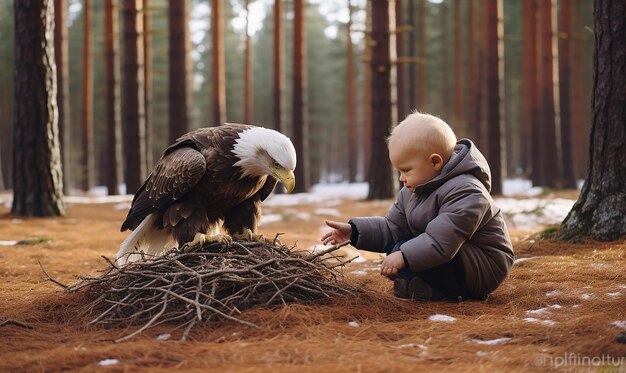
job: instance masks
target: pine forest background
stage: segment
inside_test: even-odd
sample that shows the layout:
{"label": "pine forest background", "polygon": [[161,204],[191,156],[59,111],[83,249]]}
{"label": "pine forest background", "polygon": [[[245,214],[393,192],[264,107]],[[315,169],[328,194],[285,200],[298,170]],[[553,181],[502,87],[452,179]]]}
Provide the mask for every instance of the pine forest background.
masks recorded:
{"label": "pine forest background", "polygon": [[[500,41],[499,120],[503,135],[503,176],[527,178],[537,184],[555,188],[572,186],[561,178],[569,170],[575,181],[586,177],[591,105],[593,41],[593,2],[589,0],[530,0],[537,6],[535,15],[546,5],[552,22],[547,36],[552,54],[548,63],[557,72],[563,72],[562,61],[568,61],[566,75],[569,86],[560,86],[559,74],[549,74],[549,84],[555,91],[547,96],[554,105],[552,118],[530,113],[523,98],[528,96],[528,72],[524,62],[529,48],[541,49],[541,36],[546,37],[539,15],[531,20],[534,42],[529,46],[529,26],[525,26],[525,0],[500,0]],[[299,154],[299,167],[306,167],[301,157],[308,157],[309,184],[320,182],[364,181],[368,179],[371,125],[371,78],[371,2],[363,0],[305,0],[306,89],[307,155]],[[390,15],[391,35],[399,40],[394,46],[397,83],[392,85],[393,125],[415,108],[437,115],[451,124],[459,137],[469,137],[484,151],[495,141],[484,127],[489,106],[483,95],[487,82],[483,53],[485,8],[492,0],[397,1]],[[251,124],[273,127],[275,121],[273,107],[273,19],[275,2],[271,0],[222,0],[224,34],[226,122],[246,122],[245,93],[246,5],[257,17],[255,23],[250,23],[253,69],[252,112],[248,114]],[[66,191],[77,192],[84,188],[85,164],[83,139],[85,0],[69,0],[67,4],[69,91],[69,162],[65,170]],[[164,0],[150,0],[147,7],[152,70],[148,80],[152,85],[152,106],[148,114],[152,121],[153,133],[148,152],[151,163],[158,159],[169,143],[168,96],[169,36],[168,16],[171,4]],[[191,82],[189,129],[217,125],[213,119],[212,35],[211,24],[212,0],[190,0],[189,7]],[[14,3],[9,0],[0,0],[0,187],[12,189],[14,71]],[[93,119],[94,185],[105,185],[108,151],[106,147],[104,49],[106,36],[104,24],[104,0],[89,1],[93,13],[90,21],[93,82]],[[295,0],[283,2],[282,60],[284,64],[283,104],[283,132],[292,137],[293,32]],[[559,163],[561,171],[547,180],[537,175],[537,166],[532,164],[533,153],[540,154],[540,163]],[[551,147],[531,136],[529,129],[554,125],[557,138]],[[562,149],[571,148],[571,160],[563,159]],[[122,6],[119,2],[120,37],[123,33]],[[546,75],[537,69],[532,76],[544,80]],[[567,132],[561,126],[561,117],[569,120]],[[565,30],[563,14],[567,14],[570,30]],[[563,41],[568,41],[569,49],[563,52]],[[568,99],[565,107],[558,99]],[[354,85],[348,82],[352,74]],[[562,12],[568,6],[570,13]]]}

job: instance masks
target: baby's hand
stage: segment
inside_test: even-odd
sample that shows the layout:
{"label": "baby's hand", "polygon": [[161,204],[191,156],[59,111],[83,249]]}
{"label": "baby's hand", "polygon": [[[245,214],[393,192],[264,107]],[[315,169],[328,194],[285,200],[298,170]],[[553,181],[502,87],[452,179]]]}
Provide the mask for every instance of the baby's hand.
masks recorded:
{"label": "baby's hand", "polygon": [[402,270],[405,266],[404,258],[400,251],[396,251],[386,256],[381,265],[381,274],[388,277],[392,276],[396,276],[400,270]]}
{"label": "baby's hand", "polygon": [[333,245],[341,243],[346,241],[350,239],[352,231],[351,225],[347,223],[342,223],[328,220],[324,222],[332,229],[326,233],[322,236],[321,240],[324,245],[333,244]]}

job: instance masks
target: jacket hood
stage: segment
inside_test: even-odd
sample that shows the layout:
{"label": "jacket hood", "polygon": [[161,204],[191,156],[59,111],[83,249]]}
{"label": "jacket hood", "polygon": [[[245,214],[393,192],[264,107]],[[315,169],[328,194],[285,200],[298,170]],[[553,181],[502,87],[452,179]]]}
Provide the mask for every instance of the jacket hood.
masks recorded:
{"label": "jacket hood", "polygon": [[415,188],[415,193],[429,192],[437,188],[450,179],[461,174],[469,173],[476,177],[486,188],[490,193],[491,189],[491,178],[490,169],[486,160],[482,153],[476,147],[470,139],[460,139],[457,143],[450,159],[444,166],[440,174],[429,181]]}

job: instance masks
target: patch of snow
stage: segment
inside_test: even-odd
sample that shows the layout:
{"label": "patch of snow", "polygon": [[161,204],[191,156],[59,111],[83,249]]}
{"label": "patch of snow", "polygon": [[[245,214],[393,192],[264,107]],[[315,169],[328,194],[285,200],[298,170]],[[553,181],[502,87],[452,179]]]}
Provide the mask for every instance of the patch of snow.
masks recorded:
{"label": "patch of snow", "polygon": [[626,284],[622,284],[618,286],[619,288],[626,289]]}
{"label": "patch of snow", "polygon": [[582,306],[580,304],[576,304],[571,307],[573,308],[578,308]]}
{"label": "patch of snow", "polygon": [[337,209],[329,208],[319,208],[315,210],[315,214],[318,215],[341,216],[341,214]]}
{"label": "patch of snow", "polygon": [[18,241],[8,240],[0,240],[0,246],[12,246],[16,245]]}
{"label": "patch of snow", "polygon": [[509,342],[512,338],[507,337],[503,337],[501,338],[500,338],[489,340],[472,339],[467,342],[483,345],[496,345],[505,344]]}
{"label": "patch of snow", "polygon": [[614,327],[621,329],[625,329],[626,331],[626,320],[616,320],[611,323],[611,326]]}
{"label": "patch of snow", "polygon": [[541,198],[513,199],[515,198],[495,198],[496,203],[501,209],[513,226],[519,229],[532,229],[541,225],[548,225],[559,224],[567,215],[576,201],[570,199],[556,198],[551,199]]}
{"label": "patch of snow", "polygon": [[422,344],[410,343],[412,344],[403,344],[396,347],[397,348],[403,349],[408,348],[416,348],[420,349],[424,351],[428,350],[428,347]]}
{"label": "patch of snow", "polygon": [[115,359],[104,359],[99,362],[99,365],[104,366],[108,366],[117,365],[119,362],[119,360]]}
{"label": "patch of snow", "polygon": [[563,307],[557,304],[555,304],[550,306],[541,308],[534,310],[527,310],[526,313],[529,314],[540,315],[548,313],[550,313],[550,310],[559,309],[560,309]]}
{"label": "patch of snow", "polygon": [[449,323],[457,321],[456,320],[456,318],[446,315],[440,314],[437,314],[429,316],[428,320],[436,322],[449,322]]}
{"label": "patch of snow", "polygon": [[529,197],[536,196],[542,193],[543,189],[540,187],[533,187],[531,181],[526,179],[517,178],[513,179],[507,179],[503,181],[502,187],[504,196],[525,196]]}
{"label": "patch of snow", "polygon": [[582,299],[587,300],[591,299],[594,295],[593,293],[583,293],[581,296]]}
{"label": "patch of snow", "polygon": [[155,339],[159,341],[164,341],[168,340],[171,336],[171,334],[167,333],[162,333],[164,334],[159,334]]}
{"label": "patch of snow", "polygon": [[546,320],[529,317],[527,318],[525,318],[522,320],[534,323],[539,323],[544,325],[551,326],[556,324],[557,323],[553,320],[546,319]]}
{"label": "patch of snow", "polygon": [[279,222],[283,220],[283,216],[279,214],[264,214],[262,217],[261,221],[261,225],[266,224],[277,222]]}
{"label": "patch of snow", "polygon": [[560,295],[560,291],[558,290],[554,290],[546,292],[545,296],[550,297],[554,297]]}
{"label": "patch of snow", "polygon": [[487,356],[488,354],[487,352],[483,351],[477,351],[476,354],[476,356],[483,357]]}
{"label": "patch of snow", "polygon": [[622,293],[620,292],[610,292],[608,293],[605,294],[612,297],[618,297],[622,296]]}
{"label": "patch of snow", "polygon": [[358,328],[360,326],[358,322],[354,321],[349,321],[348,324],[350,327]]}

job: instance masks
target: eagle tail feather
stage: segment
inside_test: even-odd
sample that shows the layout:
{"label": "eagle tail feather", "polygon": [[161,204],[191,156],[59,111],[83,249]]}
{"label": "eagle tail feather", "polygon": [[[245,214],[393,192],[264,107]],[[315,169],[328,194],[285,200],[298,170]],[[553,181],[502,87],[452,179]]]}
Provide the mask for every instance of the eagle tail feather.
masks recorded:
{"label": "eagle tail feather", "polygon": [[155,214],[149,214],[132,232],[122,243],[116,257],[116,263],[121,266],[138,260],[142,258],[142,253],[149,257],[153,257],[175,246],[170,230],[172,229],[157,229],[154,223],[156,219]]}

